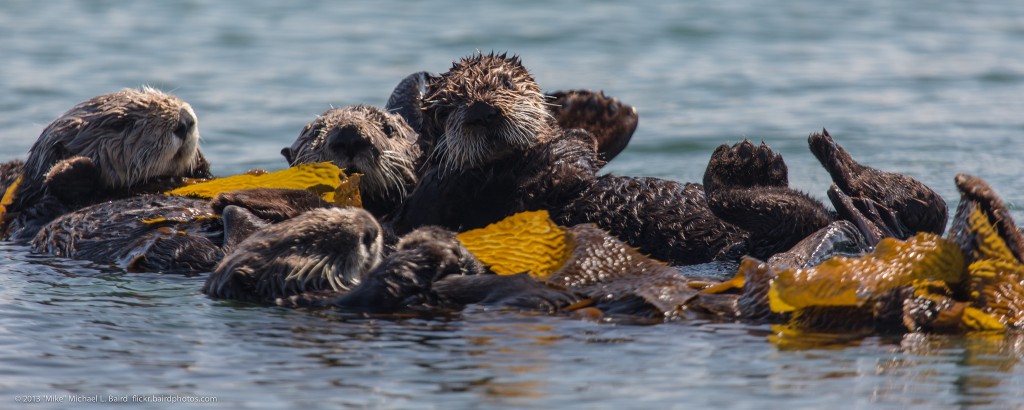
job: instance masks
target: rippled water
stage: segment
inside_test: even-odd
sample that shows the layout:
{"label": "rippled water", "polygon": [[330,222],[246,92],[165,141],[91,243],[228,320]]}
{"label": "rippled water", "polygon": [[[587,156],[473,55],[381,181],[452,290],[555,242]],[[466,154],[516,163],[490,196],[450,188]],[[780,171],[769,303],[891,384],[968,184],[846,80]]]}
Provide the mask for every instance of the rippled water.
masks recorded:
{"label": "rippled water", "polygon": [[[445,71],[452,60],[482,49],[519,53],[545,89],[597,88],[637,106],[642,122],[629,148],[606,168],[616,173],[699,181],[713,147],[747,138],[765,141],[787,158],[793,184],[823,199],[828,179],[806,148],[806,135],[824,126],[862,162],[915,176],[936,189],[955,207],[954,174],[964,171],[985,177],[1011,204],[1018,220],[1024,197],[1019,137],[1024,125],[1024,2],[857,1],[840,3],[811,1],[763,2],[747,0],[701,4],[597,1],[487,3],[384,1],[329,5],[318,2],[194,1],[153,2],[79,1],[4,1],[0,15],[0,158],[22,157],[44,126],[75,103],[98,94],[146,84],[168,90],[190,102],[199,116],[205,149],[218,175],[286,166],[278,153],[316,115],[333,106],[361,103],[381,105],[398,79],[417,70]],[[592,407],[865,408],[1024,407],[1024,341],[1019,337],[887,336],[827,344],[814,340],[777,340],[770,327],[725,323],[603,323],[478,309],[436,316],[374,317],[294,311],[213,301],[198,293],[197,279],[124,273],[106,267],[33,255],[20,247],[0,244],[0,408],[109,408],[110,403],[67,403],[71,396],[181,395],[217,397],[216,405],[189,404],[201,408],[366,407]],[[16,404],[20,395],[63,396],[65,403]],[[134,407],[169,408],[169,403],[134,403]]]}

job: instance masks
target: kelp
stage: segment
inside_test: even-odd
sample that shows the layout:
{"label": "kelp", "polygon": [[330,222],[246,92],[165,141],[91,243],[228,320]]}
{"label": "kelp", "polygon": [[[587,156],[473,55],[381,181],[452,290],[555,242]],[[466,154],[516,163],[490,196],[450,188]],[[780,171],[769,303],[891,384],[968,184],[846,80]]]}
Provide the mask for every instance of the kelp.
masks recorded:
{"label": "kelp", "polygon": [[223,192],[246,189],[268,188],[305,189],[318,193],[324,200],[340,206],[354,206],[361,207],[361,199],[358,188],[360,174],[346,176],[343,171],[331,162],[303,164],[276,172],[264,172],[260,171],[220,178],[185,186],[167,192],[165,194],[210,199]]}

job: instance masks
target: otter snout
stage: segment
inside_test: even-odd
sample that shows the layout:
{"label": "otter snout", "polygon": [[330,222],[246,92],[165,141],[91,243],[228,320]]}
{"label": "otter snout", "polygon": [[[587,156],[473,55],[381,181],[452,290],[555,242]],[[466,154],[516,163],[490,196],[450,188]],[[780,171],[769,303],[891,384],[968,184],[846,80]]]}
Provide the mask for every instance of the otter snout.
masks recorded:
{"label": "otter snout", "polygon": [[364,137],[358,127],[354,125],[347,125],[341,127],[329,136],[328,141],[329,146],[339,159],[348,158],[354,158],[360,154],[371,150],[372,146],[368,139]]}
{"label": "otter snout", "polygon": [[494,125],[499,116],[500,112],[498,108],[490,104],[479,101],[475,101],[467,108],[464,120],[466,125],[473,125],[477,126],[490,127]]}

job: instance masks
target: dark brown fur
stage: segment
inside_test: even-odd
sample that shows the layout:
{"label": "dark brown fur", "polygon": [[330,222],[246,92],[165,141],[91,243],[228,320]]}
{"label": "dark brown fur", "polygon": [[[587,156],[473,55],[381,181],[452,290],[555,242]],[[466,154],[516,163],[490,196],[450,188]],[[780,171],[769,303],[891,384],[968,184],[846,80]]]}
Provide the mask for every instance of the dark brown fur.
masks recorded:
{"label": "dark brown fur", "polygon": [[811,151],[828,171],[838,188],[848,196],[871,201],[892,212],[896,219],[888,228],[900,238],[904,239],[918,232],[943,233],[947,222],[948,210],[945,202],[937,193],[913,178],[900,174],[882,171],[860,164],[852,158],[846,150],[834,141],[824,129],[821,133],[814,133],[809,136],[808,141]]}
{"label": "dark brown fur", "polygon": [[[481,54],[460,60],[429,89],[434,90],[425,117],[428,128],[439,141],[431,155],[430,167],[394,222],[398,233],[423,225],[436,224],[460,231],[484,226],[519,211],[548,209],[557,223],[568,226],[591,222],[653,257],[676,264],[694,264],[722,258],[736,259],[746,251],[765,257],[783,242],[793,245],[805,235],[791,238],[792,232],[775,232],[774,226],[790,227],[786,223],[803,222],[803,210],[804,205],[823,212],[821,205],[798,193],[770,192],[772,199],[794,199],[783,204],[796,208],[762,206],[746,200],[736,201],[778,221],[763,221],[771,226],[749,224],[758,236],[754,242],[747,231],[718,217],[709,205],[703,188],[698,184],[683,184],[658,179],[595,175],[604,163],[597,157],[595,137],[583,130],[562,130],[537,114],[534,108],[544,103],[534,82],[517,57]],[[738,172],[765,172],[747,162],[736,161]],[[821,212],[806,218],[816,225],[800,229],[809,233],[827,224],[818,222]],[[534,134],[523,137],[509,134],[508,129],[531,130]],[[742,215],[742,209],[722,208]],[[775,166],[773,161],[764,161],[764,167]],[[515,109],[527,106],[523,114]],[[723,196],[735,193],[721,190]],[[772,247],[760,249],[766,242]]]}
{"label": "dark brown fur", "polygon": [[638,115],[635,108],[616,99],[605,95],[603,91],[595,92],[588,90],[561,90],[546,94],[550,101],[549,108],[561,129],[581,128],[595,136],[600,159],[607,162],[617,156],[628,144],[638,125]]}

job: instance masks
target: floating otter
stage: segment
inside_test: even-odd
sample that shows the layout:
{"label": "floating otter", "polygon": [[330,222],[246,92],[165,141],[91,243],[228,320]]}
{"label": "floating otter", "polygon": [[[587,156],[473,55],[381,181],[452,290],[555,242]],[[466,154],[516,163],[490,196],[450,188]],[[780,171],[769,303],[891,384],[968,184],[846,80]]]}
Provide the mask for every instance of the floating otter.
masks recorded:
{"label": "floating otter", "polygon": [[[77,105],[47,126],[32,147],[24,164],[22,179],[15,190],[13,202],[7,209],[7,216],[16,215],[6,228],[9,239],[20,241],[30,240],[42,226],[57,216],[89,204],[133,195],[140,192],[150,192],[173,188],[184,177],[209,178],[209,165],[199,148],[199,136],[196,116],[189,104],[175,97],[149,87],[128,89],[95,97]],[[80,180],[88,186],[74,190],[75,197],[71,203],[58,198],[69,194],[45,189],[47,176],[63,161],[65,166],[90,169],[90,178]]]}
{"label": "floating otter", "polygon": [[203,292],[212,297],[302,307],[335,307],[366,310],[387,311],[418,307],[457,308],[473,303],[491,304],[553,311],[577,301],[573,294],[552,288],[525,275],[501,276],[489,272],[450,231],[435,227],[420,228],[401,238],[392,253],[383,258],[382,228],[368,212],[355,208],[330,208],[310,211],[287,221],[261,229],[240,243],[218,265],[203,287]]}
{"label": "floating otter", "polygon": [[[126,270],[194,275],[212,270],[227,250],[261,227],[297,216],[305,211],[334,206],[320,198],[319,194],[303,189],[256,188],[220,193],[211,199],[160,194],[146,194],[92,205],[64,214],[44,226],[31,243],[35,252],[117,265]],[[57,192],[70,193],[80,186],[86,186],[94,173],[87,166],[55,167],[47,181],[47,189]],[[71,194],[65,201],[73,200],[76,195]]]}
{"label": "floating otter", "polygon": [[360,208],[323,208],[309,211],[288,220],[260,229],[241,242],[216,266],[203,288],[203,292],[213,297],[262,302],[271,302],[306,292],[345,291],[358,284],[364,273],[380,262],[383,245],[382,229],[372,215]]}
{"label": "floating otter", "polygon": [[360,188],[364,208],[379,217],[389,214],[401,203],[416,184],[416,170],[421,160],[421,151],[416,133],[401,116],[366,104],[328,110],[304,128],[294,143],[281,151],[291,166],[305,163],[331,161],[349,173],[361,173]]}
{"label": "floating otter", "polygon": [[[417,183],[419,170],[434,140],[420,137],[418,132],[424,123],[422,106],[427,84],[433,77],[423,71],[405,77],[394,89],[384,109],[363,105],[359,105],[328,110],[304,128],[292,146],[283,148],[281,152],[290,165],[313,162],[330,161],[352,173],[365,174],[359,183],[364,207],[377,217],[389,216],[404,200]],[[638,124],[636,109],[613,98],[587,90],[555,91],[546,98],[553,100],[544,107],[549,110],[554,122],[565,128],[583,128],[597,136],[599,154],[608,161],[626,146]]]}
{"label": "floating otter", "polygon": [[[799,228],[797,234],[757,230],[747,231],[714,215],[703,187],[698,184],[683,184],[659,179],[595,175],[603,163],[597,155],[594,135],[579,129],[562,130],[550,120],[539,88],[518,58],[492,54],[471,56],[455,63],[451,69],[429,85],[424,122],[424,137],[435,141],[422,179],[394,219],[397,232],[407,232],[417,226],[435,224],[459,231],[481,227],[519,211],[546,209],[560,225],[570,226],[591,222],[660,260],[682,265],[785,249],[830,222],[826,217],[814,224],[788,223],[786,219],[826,215],[820,204],[793,190],[792,208],[772,208],[777,226]],[[760,163],[743,161],[725,162],[751,174],[768,171],[752,167]],[[746,249],[761,244],[771,244],[768,249]],[[751,232],[769,235],[751,240]],[[775,192],[783,196],[784,188]]]}

